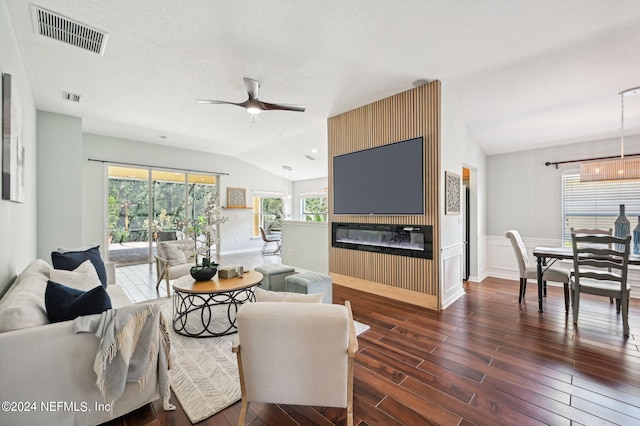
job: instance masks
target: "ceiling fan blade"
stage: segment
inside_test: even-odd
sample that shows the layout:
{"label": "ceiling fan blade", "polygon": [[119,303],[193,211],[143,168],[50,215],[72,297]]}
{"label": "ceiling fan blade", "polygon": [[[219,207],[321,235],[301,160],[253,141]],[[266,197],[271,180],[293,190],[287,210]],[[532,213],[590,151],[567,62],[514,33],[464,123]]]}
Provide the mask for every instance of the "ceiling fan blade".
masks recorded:
{"label": "ceiling fan blade", "polygon": [[301,105],[283,104],[277,104],[264,102],[260,102],[263,110],[281,110],[290,111],[305,112],[306,107]]}
{"label": "ceiling fan blade", "polygon": [[197,99],[198,104],[199,103],[206,104],[228,104],[242,107],[246,107],[249,101],[245,101],[241,103],[230,102],[226,101],[217,100]]}
{"label": "ceiling fan blade", "polygon": [[243,78],[246,89],[249,96],[249,100],[256,100],[258,99],[259,87],[260,85],[258,81],[253,79],[248,78],[244,77],[246,78]]}

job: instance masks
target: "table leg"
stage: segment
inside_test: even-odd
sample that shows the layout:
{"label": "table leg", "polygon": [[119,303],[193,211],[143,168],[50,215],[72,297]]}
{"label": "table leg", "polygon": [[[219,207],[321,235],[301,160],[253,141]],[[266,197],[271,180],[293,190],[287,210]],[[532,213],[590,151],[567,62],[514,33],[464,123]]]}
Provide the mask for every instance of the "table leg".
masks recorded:
{"label": "table leg", "polygon": [[538,296],[539,312],[542,313],[543,311],[543,275],[542,268],[544,260],[542,256],[537,257],[537,278],[538,292]]}

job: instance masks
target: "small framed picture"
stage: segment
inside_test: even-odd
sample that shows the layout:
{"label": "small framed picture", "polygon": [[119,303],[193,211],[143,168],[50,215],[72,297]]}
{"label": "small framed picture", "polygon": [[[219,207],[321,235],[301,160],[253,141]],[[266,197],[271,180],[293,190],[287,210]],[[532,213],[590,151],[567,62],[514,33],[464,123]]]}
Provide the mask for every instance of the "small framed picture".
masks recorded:
{"label": "small framed picture", "polygon": [[239,188],[227,187],[227,208],[246,208],[246,188]]}
{"label": "small framed picture", "polygon": [[460,175],[450,172],[445,171],[445,215],[461,215],[461,182]]}

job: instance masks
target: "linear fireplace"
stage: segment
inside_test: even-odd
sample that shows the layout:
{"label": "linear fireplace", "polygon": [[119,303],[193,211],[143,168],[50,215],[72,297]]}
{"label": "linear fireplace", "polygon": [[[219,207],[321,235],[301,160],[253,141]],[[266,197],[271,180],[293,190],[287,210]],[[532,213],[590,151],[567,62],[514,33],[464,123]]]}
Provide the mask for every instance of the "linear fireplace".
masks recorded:
{"label": "linear fireplace", "polygon": [[433,238],[431,225],[393,225],[350,223],[341,223],[333,222],[332,227],[332,247],[355,250],[368,251],[396,255],[429,259],[433,259],[432,244]]}

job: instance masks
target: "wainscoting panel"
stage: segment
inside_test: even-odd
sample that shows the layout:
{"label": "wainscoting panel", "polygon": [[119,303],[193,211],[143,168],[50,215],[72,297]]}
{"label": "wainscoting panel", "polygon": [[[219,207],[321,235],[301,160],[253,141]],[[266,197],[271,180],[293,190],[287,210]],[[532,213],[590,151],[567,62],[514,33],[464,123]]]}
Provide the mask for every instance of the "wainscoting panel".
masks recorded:
{"label": "wainscoting panel", "polygon": [[443,281],[440,309],[445,309],[464,294],[463,283],[463,255],[464,245],[460,244],[454,246],[448,247],[442,250],[442,272],[441,277]]}

